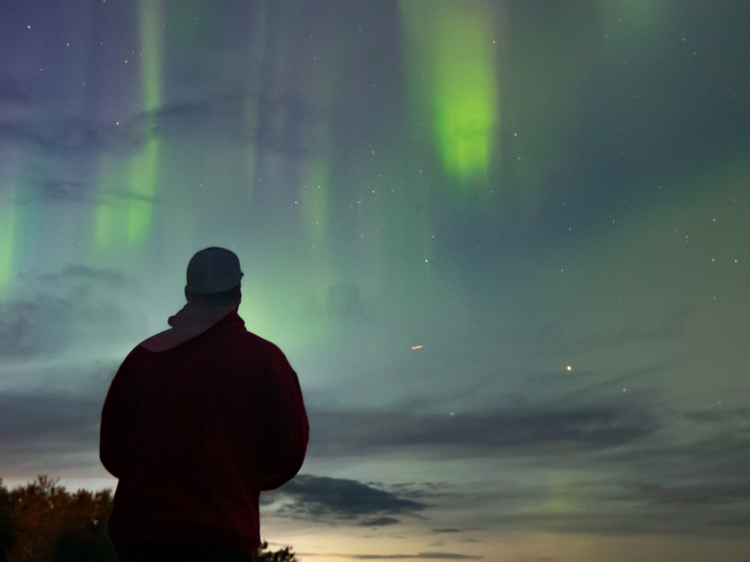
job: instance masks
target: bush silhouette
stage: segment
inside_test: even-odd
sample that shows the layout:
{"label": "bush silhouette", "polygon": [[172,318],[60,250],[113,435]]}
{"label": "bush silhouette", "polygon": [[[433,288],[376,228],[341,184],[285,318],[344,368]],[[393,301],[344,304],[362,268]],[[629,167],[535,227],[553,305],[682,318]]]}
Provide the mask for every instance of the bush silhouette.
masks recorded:
{"label": "bush silhouette", "polygon": [[255,556],[257,562],[297,562],[296,556],[292,551],[291,547],[286,547],[278,551],[267,551],[268,543],[264,541],[261,545]]}
{"label": "bush silhouette", "polygon": [[[107,489],[93,493],[85,490],[69,493],[62,486],[58,486],[59,479],[51,479],[45,474],[30,484],[8,491],[0,478],[0,562],[115,562],[114,550],[107,536],[107,522],[112,506],[112,493]],[[256,554],[258,562],[296,562],[296,558],[290,547],[275,551],[267,551],[268,543],[264,542]]]}
{"label": "bush silhouette", "polygon": [[7,489],[3,485],[0,479],[0,562],[6,562],[6,553],[9,552],[15,541],[15,534],[13,530],[11,504],[10,495]]}

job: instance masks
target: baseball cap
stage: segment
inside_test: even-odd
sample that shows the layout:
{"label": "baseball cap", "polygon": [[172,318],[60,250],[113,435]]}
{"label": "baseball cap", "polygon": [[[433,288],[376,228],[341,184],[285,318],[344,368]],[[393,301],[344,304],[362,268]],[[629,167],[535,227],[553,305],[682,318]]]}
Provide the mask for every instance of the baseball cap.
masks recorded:
{"label": "baseball cap", "polygon": [[241,270],[239,259],[235,253],[224,248],[216,247],[209,247],[197,252],[191,259],[187,268],[187,290],[193,293],[202,294],[208,294],[226,291],[239,285],[244,274]]}

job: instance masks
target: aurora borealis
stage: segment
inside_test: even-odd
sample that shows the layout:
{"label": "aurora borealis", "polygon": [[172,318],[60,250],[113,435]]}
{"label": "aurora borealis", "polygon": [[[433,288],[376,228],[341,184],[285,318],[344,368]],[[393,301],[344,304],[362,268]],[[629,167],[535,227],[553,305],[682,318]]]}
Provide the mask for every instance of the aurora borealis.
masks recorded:
{"label": "aurora borealis", "polygon": [[184,303],[185,270],[192,253],[209,246],[225,246],[238,254],[245,274],[240,312],[249,330],[280,345],[299,374],[311,422],[310,452],[299,476],[278,492],[264,495],[262,537],[294,548],[301,560],[400,558],[578,562],[750,560],[750,386],[750,254],[750,127],[750,3],[739,0],[492,1],[488,0],[0,0],[0,477],[10,486],[46,473],[71,487],[115,487],[97,459],[99,413],[110,381],[124,356],[141,341],[160,331]]}
{"label": "aurora borealis", "polygon": [[[433,123],[435,144],[447,175],[464,183],[487,173],[498,124],[499,105],[493,43],[493,5],[489,2],[410,2],[406,0],[399,3],[402,17],[403,40],[408,54],[405,72],[410,105],[415,114]],[[426,105],[426,113],[418,110]]]}

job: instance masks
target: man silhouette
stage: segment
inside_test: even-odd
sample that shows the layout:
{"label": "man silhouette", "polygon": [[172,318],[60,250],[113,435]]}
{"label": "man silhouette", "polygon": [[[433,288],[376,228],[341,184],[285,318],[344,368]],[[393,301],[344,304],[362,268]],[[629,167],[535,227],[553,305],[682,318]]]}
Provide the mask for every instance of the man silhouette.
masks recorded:
{"label": "man silhouette", "polygon": [[308,422],[297,377],[280,348],[246,330],[237,310],[241,301],[241,271],[238,256],[225,248],[211,247],[195,253],[187,268],[186,305],[167,322],[173,327],[144,341],[125,358],[111,384],[102,412],[99,456],[105,468],[119,480],[107,529],[119,562],[194,561],[249,561],[260,544],[259,521],[259,492],[277,488],[295,476],[304,461],[308,440]]}

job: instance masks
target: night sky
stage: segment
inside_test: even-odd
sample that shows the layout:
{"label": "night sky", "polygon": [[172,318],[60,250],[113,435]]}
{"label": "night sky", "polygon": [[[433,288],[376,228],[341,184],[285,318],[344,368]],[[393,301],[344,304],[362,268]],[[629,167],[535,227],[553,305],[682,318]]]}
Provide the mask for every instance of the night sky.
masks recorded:
{"label": "night sky", "polygon": [[238,253],[244,273],[240,313],[249,330],[281,346],[299,376],[311,423],[310,451],[299,476],[280,490],[262,496],[262,536],[273,545],[292,545],[302,561],[379,558],[478,559],[501,562],[750,561],[750,65],[750,2],[743,0],[518,1],[455,0],[0,0],[0,476],[9,488],[46,473],[72,489],[116,486],[98,460],[99,413],[111,379],[130,349],[158,331],[183,306],[186,263],[201,248],[220,245]]}

